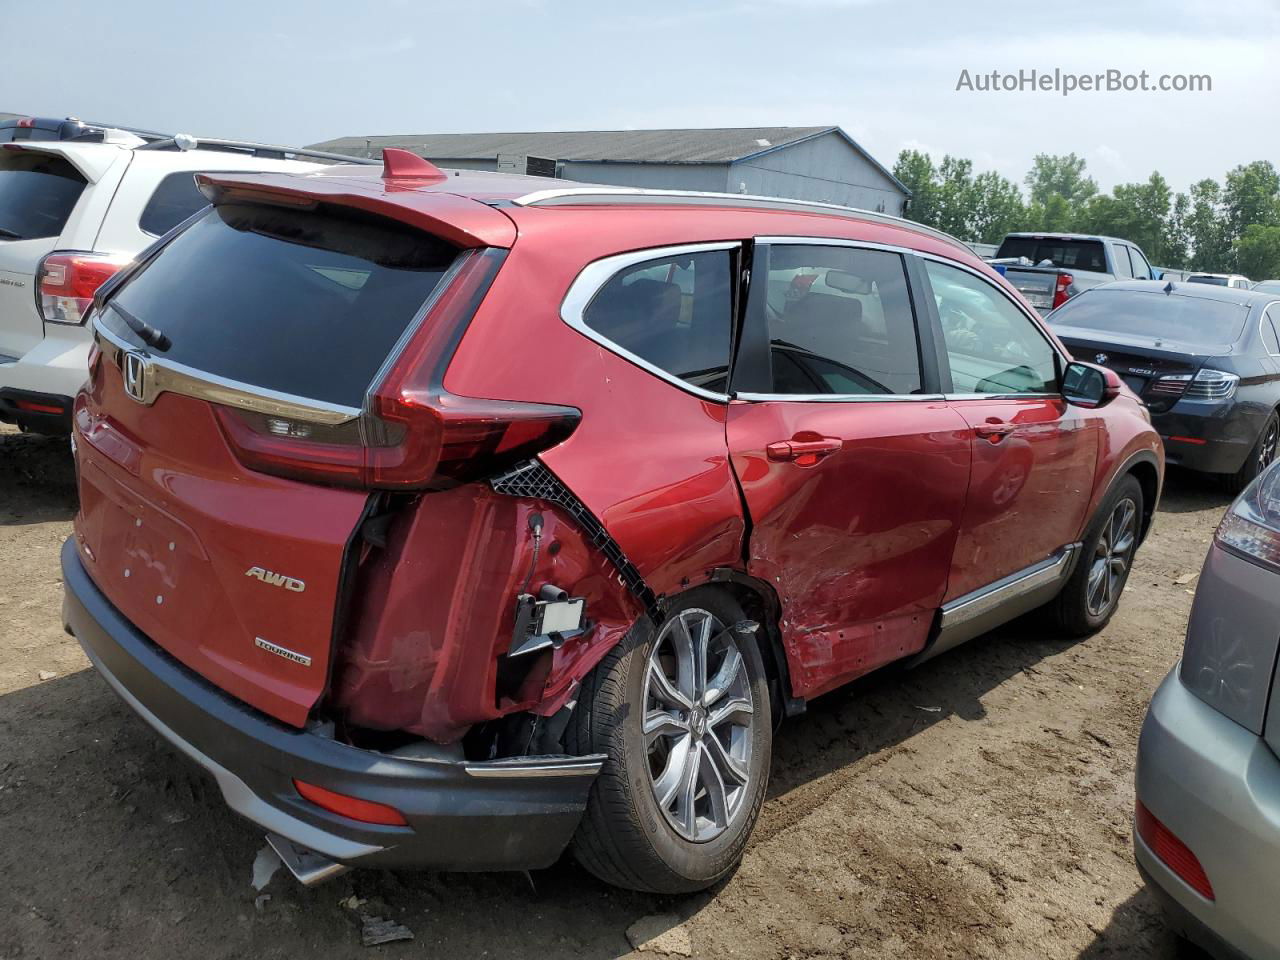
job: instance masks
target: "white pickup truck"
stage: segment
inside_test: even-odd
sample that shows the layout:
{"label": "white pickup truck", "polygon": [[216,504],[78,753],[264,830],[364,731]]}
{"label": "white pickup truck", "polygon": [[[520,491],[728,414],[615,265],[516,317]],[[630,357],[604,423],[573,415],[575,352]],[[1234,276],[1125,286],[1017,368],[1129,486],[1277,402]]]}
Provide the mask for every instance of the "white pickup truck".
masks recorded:
{"label": "white pickup truck", "polygon": [[1161,279],[1161,273],[1152,267],[1144,253],[1136,244],[1119,238],[1082,234],[1050,233],[1009,233],[1002,241],[995,257],[988,261],[1043,315],[1085,289],[1115,280],[1132,279]]}

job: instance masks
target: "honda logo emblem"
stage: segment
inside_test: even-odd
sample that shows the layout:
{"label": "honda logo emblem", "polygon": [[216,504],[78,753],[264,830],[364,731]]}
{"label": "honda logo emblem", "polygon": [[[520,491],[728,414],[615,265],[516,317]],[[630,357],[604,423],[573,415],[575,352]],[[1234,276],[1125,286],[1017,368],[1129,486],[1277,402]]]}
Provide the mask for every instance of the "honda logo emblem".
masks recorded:
{"label": "honda logo emblem", "polygon": [[123,384],[126,394],[138,402],[146,404],[146,378],[148,367],[146,359],[142,355],[128,351],[123,358]]}

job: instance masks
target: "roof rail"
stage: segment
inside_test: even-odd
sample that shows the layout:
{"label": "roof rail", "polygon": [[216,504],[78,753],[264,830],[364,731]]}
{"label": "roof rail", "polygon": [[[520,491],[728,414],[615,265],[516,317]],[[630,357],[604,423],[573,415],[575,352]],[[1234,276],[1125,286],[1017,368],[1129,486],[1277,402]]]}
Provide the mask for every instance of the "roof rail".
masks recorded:
{"label": "roof rail", "polygon": [[323,151],[245,141],[193,137],[185,135],[177,135],[149,142],[137,148],[138,150],[205,149],[250,153],[255,156],[285,158],[312,158],[366,165],[381,165],[382,161],[378,159],[356,157]]}
{"label": "roof rail", "polygon": [[893,215],[830,203],[741,194],[616,187],[583,187],[541,190],[513,199],[512,203],[523,206],[591,205],[645,205],[725,206],[793,212],[825,213],[892,225],[899,225],[928,235],[971,253],[971,248],[960,240],[942,231]]}

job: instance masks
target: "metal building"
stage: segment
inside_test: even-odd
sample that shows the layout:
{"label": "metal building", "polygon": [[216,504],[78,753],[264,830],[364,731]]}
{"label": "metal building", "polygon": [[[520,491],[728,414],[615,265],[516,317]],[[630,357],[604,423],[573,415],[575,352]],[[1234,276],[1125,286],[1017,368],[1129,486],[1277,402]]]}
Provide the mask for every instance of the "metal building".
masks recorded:
{"label": "metal building", "polygon": [[586,182],[639,187],[753,194],[835,203],[900,215],[910,191],[882,165],[838,126],[778,127],[457,134],[345,137],[310,145],[314,148],[357,156],[375,156],[383,146],[409,149],[443,167],[488,170],[503,169]]}

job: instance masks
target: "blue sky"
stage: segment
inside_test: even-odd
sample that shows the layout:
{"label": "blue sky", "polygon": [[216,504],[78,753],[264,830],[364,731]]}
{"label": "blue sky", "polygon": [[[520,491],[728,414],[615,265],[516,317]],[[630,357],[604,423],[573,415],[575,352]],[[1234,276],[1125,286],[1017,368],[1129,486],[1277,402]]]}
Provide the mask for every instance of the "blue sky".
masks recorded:
{"label": "blue sky", "polygon": [[[1105,188],[1160,170],[1177,189],[1255,158],[1280,162],[1280,0],[1205,3],[1188,0],[1001,4],[868,0],[714,0],[629,4],[502,0],[475,3],[394,0],[224,1],[204,5],[116,0],[109,3],[4,0],[5,51],[0,110],[91,118],[211,136],[240,137],[298,144],[344,135],[512,130],[839,124],[888,166],[904,146],[957,154],[1020,181],[1034,153],[1076,151]],[[1208,73],[1214,80],[1212,93],[971,93],[955,91],[960,71],[1055,69],[1078,72]],[[49,33],[73,43],[39,41]]]}

